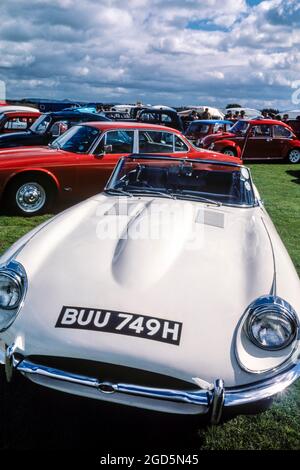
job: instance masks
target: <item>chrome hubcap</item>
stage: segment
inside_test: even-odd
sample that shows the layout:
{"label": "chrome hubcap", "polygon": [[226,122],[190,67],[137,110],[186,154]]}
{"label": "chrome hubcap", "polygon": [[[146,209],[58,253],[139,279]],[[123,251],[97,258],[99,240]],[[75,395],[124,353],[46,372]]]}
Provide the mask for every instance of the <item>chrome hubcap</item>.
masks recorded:
{"label": "chrome hubcap", "polygon": [[46,194],[44,188],[39,184],[35,182],[29,182],[24,184],[17,190],[16,197],[16,202],[19,208],[24,212],[29,213],[33,213],[39,210],[44,206],[46,199]]}
{"label": "chrome hubcap", "polygon": [[224,154],[230,156],[234,156],[234,152],[230,150],[226,150],[225,152],[224,150]]}
{"label": "chrome hubcap", "polygon": [[300,151],[298,150],[294,150],[290,152],[289,157],[290,162],[294,163],[298,163],[300,160]]}

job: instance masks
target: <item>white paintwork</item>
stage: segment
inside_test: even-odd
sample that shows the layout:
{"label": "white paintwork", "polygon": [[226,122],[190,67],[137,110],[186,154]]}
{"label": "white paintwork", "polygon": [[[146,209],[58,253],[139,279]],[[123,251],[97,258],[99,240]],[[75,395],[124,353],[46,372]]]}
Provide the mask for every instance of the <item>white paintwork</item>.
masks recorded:
{"label": "white paintwork", "polygon": [[285,111],[278,114],[282,117],[286,114],[288,115],[289,119],[297,119],[298,116],[300,116],[300,111],[299,109],[297,110],[293,110]]}
{"label": "white paintwork", "polygon": [[[14,323],[0,337],[8,345],[18,340],[18,352],[26,355],[46,355],[71,357],[113,363],[168,375],[194,383],[197,378],[210,384],[217,378],[222,378],[228,388],[258,381],[257,372],[263,370],[260,379],[272,376],[272,368],[286,360],[285,352],[265,352],[253,345],[248,349],[238,336],[238,355],[254,373],[246,372],[239,364],[235,355],[235,337],[240,319],[249,304],[259,296],[270,293],[274,278],[273,247],[276,269],[277,294],[289,302],[299,314],[300,310],[300,282],[294,267],[268,215],[262,206],[250,208],[218,207],[201,203],[149,197],[128,199],[130,206],[129,215],[119,215],[123,211],[115,211],[126,199],[99,194],[60,214],[25,236],[0,258],[0,264],[13,257],[25,267],[28,278],[28,290],[23,307]],[[181,342],[179,346],[146,339],[95,331],[54,328],[63,305],[128,312],[183,322]],[[136,240],[122,239],[121,235],[129,227],[139,226],[141,230],[154,224],[151,218],[153,209],[160,209],[163,222],[171,211],[175,222],[172,227],[166,226],[166,238]],[[86,394],[80,386],[56,385],[46,381],[45,385],[67,389],[71,393]],[[210,220],[224,219],[224,227],[202,223],[204,211],[209,212]],[[98,238],[105,223],[116,237]],[[194,235],[194,246],[190,245],[190,234]]]}
{"label": "white paintwork", "polygon": [[126,112],[130,112],[131,109],[136,107],[136,105],[130,105],[123,104],[121,105],[116,105],[111,108],[112,111]]}
{"label": "white paintwork", "polygon": [[173,108],[165,105],[154,105],[150,107],[154,108],[152,109],[167,110],[172,111],[176,112],[177,111]]}
{"label": "white paintwork", "polygon": [[37,108],[26,106],[13,105],[9,105],[7,106],[1,106],[0,109],[0,114],[7,112],[18,112],[16,111],[33,112],[40,113],[40,112]]}

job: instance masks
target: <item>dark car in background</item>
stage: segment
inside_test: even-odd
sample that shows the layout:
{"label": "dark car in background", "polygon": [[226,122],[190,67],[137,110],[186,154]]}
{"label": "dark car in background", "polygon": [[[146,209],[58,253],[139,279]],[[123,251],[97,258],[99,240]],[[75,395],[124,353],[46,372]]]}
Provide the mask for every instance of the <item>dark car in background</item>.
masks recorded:
{"label": "dark car in background", "polygon": [[32,124],[30,128],[23,132],[16,132],[0,135],[0,148],[7,148],[23,146],[47,145],[64,132],[74,125],[81,123],[94,121],[109,121],[108,117],[95,113],[80,112],[75,110],[65,110],[67,111],[52,112],[43,114]]}
{"label": "dark car in background", "polygon": [[298,119],[290,119],[285,123],[287,124],[292,128],[294,132],[298,139],[300,139],[300,119],[296,118]]}
{"label": "dark car in background", "polygon": [[40,112],[26,111],[10,111],[1,113],[1,107],[0,109],[0,135],[5,134],[9,134],[19,132],[23,132],[30,128],[37,118],[41,115]]}
{"label": "dark car in background", "polygon": [[162,109],[147,107],[136,107],[131,111],[131,119],[133,116],[135,118],[130,120],[134,121],[149,124],[161,125],[173,128],[183,132],[184,129],[182,120],[176,111],[171,109]]}
{"label": "dark car in background", "polygon": [[101,114],[111,120],[130,120],[131,118],[130,114],[129,112],[119,111],[115,111],[111,110],[113,111],[107,111],[101,112]]}

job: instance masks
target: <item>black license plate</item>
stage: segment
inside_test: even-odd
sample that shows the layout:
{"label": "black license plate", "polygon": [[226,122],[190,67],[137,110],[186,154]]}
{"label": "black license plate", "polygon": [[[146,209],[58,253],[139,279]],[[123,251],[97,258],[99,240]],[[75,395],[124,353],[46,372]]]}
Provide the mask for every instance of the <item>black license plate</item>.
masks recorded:
{"label": "black license plate", "polygon": [[88,330],[126,335],[163,342],[176,345],[180,344],[181,333],[182,329],[182,323],[148,316],[109,310],[105,310],[68,306],[63,306],[56,324],[55,328],[64,328]]}

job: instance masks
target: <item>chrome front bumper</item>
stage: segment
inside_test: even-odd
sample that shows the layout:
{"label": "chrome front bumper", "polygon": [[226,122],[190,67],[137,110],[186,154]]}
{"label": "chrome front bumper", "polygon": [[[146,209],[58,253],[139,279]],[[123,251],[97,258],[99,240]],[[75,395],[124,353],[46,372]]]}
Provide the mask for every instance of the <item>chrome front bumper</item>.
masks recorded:
{"label": "chrome front bumper", "polygon": [[[222,379],[216,379],[213,390],[176,390],[150,387],[125,383],[118,383],[102,382],[96,378],[75,374],[33,363],[25,358],[19,359],[8,352],[8,357],[12,367],[33,380],[38,377],[44,385],[50,386],[52,379],[55,384],[62,383],[94,390],[97,393],[109,395],[116,394],[139,399],[139,405],[132,401],[128,404],[144,408],[141,399],[176,403],[183,406],[192,405],[199,407],[199,414],[209,414],[211,423],[215,424],[219,422],[224,411],[230,410],[239,415],[240,411],[236,408],[243,408],[245,413],[251,405],[271,398],[284,390],[300,377],[300,363],[295,364],[288,369],[270,378],[237,388],[225,388]],[[54,385],[53,388],[60,388]]]}

